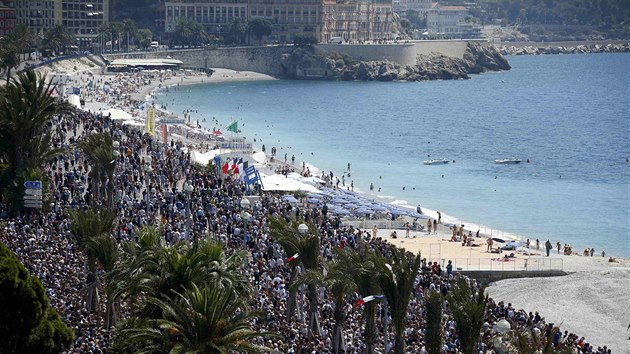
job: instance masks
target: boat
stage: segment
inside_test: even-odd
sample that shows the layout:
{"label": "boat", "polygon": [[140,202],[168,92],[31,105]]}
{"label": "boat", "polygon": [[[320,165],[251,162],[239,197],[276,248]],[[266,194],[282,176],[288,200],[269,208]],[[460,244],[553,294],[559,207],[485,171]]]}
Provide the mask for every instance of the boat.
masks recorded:
{"label": "boat", "polygon": [[498,159],[494,160],[495,164],[518,164],[522,162],[522,160],[515,158],[506,158],[502,159]]}
{"label": "boat", "polygon": [[423,161],[423,164],[426,165],[442,165],[447,164],[451,161],[450,160],[444,159],[434,159],[430,160],[427,160]]}

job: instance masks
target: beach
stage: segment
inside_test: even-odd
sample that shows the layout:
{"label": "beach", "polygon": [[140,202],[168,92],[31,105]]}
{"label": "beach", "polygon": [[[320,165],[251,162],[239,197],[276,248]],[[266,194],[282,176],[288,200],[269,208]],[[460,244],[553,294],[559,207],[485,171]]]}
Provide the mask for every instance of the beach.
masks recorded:
{"label": "beach", "polygon": [[[563,277],[518,279],[499,281],[489,287],[489,293],[494,299],[510,302],[517,308],[522,308],[526,311],[538,311],[550,322],[562,324],[562,328],[587,336],[595,345],[608,344],[615,353],[629,352],[626,329],[630,319],[630,303],[627,298],[630,287],[630,261],[618,258],[616,262],[608,262],[608,257],[560,256],[556,254],[549,258],[560,260],[561,268],[571,274]],[[479,269],[482,263],[504,268],[516,263],[492,261],[506,254],[486,253],[485,237],[474,239],[480,247],[463,247],[460,242],[449,242],[451,234],[447,227],[441,226],[437,234],[429,236],[423,231],[410,231],[411,238],[405,238],[405,230],[380,228],[377,235],[413,253],[421,252],[424,258],[455,261],[456,267],[464,269],[464,264],[469,269],[477,264]],[[216,69],[212,77],[199,73],[180,73],[176,75],[167,75],[159,80],[139,83],[130,90],[126,99],[121,100],[103,102],[98,95],[87,98],[86,108],[96,111],[117,107],[139,116],[135,101],[143,101],[155,88],[177,85],[272,79],[265,75],[221,69]],[[79,72],[91,71],[94,80],[111,80],[112,76],[99,74],[97,68],[78,67]],[[267,161],[261,164],[269,175],[280,166],[287,166],[278,162],[271,164]],[[188,139],[180,135],[176,139],[183,139],[186,144],[202,144],[198,139]],[[524,259],[532,256],[517,254],[517,259]],[[395,240],[389,236],[395,230],[398,235]],[[365,231],[371,232],[371,227],[365,227]]]}

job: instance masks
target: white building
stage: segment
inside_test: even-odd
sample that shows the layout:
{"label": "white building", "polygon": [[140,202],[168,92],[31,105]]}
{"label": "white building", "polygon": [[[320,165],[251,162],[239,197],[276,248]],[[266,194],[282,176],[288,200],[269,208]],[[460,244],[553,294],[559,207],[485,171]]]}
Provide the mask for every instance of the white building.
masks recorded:
{"label": "white building", "polygon": [[430,37],[451,38],[461,38],[464,33],[469,26],[466,25],[464,19],[468,14],[467,8],[463,6],[443,6],[435,2],[427,13],[427,26]]}
{"label": "white building", "polygon": [[404,14],[408,10],[413,10],[417,11],[421,15],[425,15],[431,9],[432,5],[432,0],[396,0],[394,3],[394,9],[397,13]]}

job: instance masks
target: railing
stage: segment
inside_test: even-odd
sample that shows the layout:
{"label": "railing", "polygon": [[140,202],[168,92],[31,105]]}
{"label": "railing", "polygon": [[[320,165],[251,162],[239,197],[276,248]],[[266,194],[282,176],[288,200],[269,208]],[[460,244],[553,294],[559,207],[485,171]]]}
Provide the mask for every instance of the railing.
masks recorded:
{"label": "railing", "polygon": [[[342,224],[348,226],[352,226],[356,228],[371,230],[375,225],[379,230],[382,229],[405,230],[405,225],[407,221],[403,220],[378,219],[373,220],[367,219],[354,219],[351,217],[342,220]],[[419,221],[416,231],[412,227],[411,230],[413,232],[415,231],[420,232],[423,228]],[[383,234],[379,235],[383,237]]]}
{"label": "railing", "polygon": [[519,254],[514,258],[507,258],[503,257],[508,253],[504,253],[494,258],[466,258],[436,259],[427,261],[439,261],[444,270],[449,260],[453,262],[453,271],[460,270],[507,271],[536,271],[563,270],[563,258],[539,257],[530,257]]}

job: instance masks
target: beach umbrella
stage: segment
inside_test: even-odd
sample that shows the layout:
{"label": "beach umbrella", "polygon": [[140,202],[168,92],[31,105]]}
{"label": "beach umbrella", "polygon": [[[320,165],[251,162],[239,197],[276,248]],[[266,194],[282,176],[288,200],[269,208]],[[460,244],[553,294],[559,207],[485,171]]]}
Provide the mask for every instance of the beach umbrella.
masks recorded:
{"label": "beach umbrella", "polygon": [[506,241],[502,239],[494,237],[494,238],[491,239],[494,241],[500,243],[505,243]]}
{"label": "beach umbrella", "polygon": [[294,203],[298,203],[299,201],[292,195],[289,194],[287,195],[282,196],[282,199],[285,201],[293,204]]}

